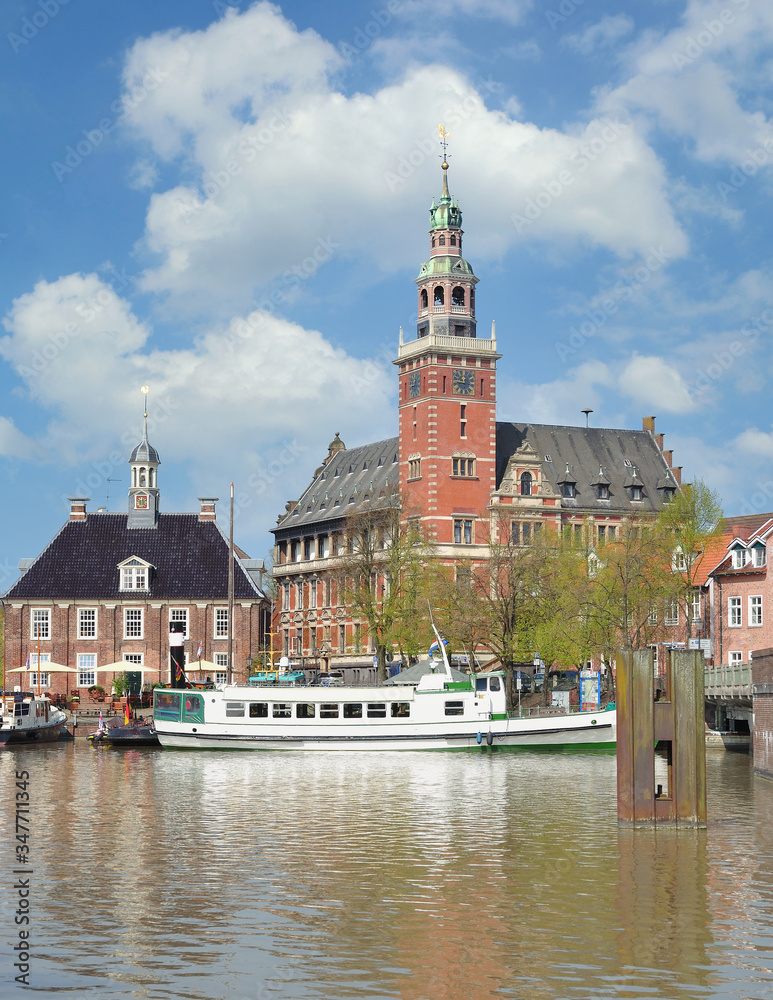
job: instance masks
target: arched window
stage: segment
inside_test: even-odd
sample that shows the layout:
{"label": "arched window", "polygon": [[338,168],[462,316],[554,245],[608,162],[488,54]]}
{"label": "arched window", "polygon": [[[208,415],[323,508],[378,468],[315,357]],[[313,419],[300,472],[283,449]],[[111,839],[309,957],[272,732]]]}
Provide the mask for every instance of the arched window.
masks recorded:
{"label": "arched window", "polygon": [[460,286],[455,286],[452,291],[452,305],[459,306],[464,306],[465,302],[465,296],[464,289]]}
{"label": "arched window", "polygon": [[426,289],[421,289],[421,308],[424,309],[428,308],[428,294]]}
{"label": "arched window", "polygon": [[441,286],[436,286],[434,290],[434,304],[435,306],[444,304],[444,288]]}
{"label": "arched window", "polygon": [[436,245],[436,240],[434,236],[432,238],[431,245],[433,249]]}
{"label": "arched window", "polygon": [[532,475],[528,472],[522,472],[520,479],[520,491],[521,495],[528,496],[532,494]]}
{"label": "arched window", "polygon": [[444,235],[439,236],[439,241],[438,241],[440,246],[445,246],[446,241]]}
{"label": "arched window", "polygon": [[456,246],[456,241],[457,243],[456,236],[451,234],[450,239],[450,245],[452,246]]}
{"label": "arched window", "polygon": [[144,467],[139,470],[139,486],[143,487],[147,486],[146,479],[146,470]]}
{"label": "arched window", "polygon": [[470,289],[470,307],[472,312],[474,312],[475,304],[475,293],[474,289]]}

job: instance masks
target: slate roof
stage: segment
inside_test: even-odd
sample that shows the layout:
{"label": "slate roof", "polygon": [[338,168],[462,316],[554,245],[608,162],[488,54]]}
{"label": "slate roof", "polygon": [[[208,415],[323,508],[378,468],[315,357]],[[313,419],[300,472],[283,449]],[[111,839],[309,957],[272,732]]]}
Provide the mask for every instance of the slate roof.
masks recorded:
{"label": "slate roof", "polygon": [[[228,540],[215,521],[200,521],[198,514],[160,513],[156,528],[127,529],[127,513],[88,513],[84,521],[68,521],[30,567],[4,596],[4,600],[44,599],[96,600],[132,598],[154,600],[226,599],[228,591]],[[119,590],[118,564],[134,555],[154,566],[148,591]],[[250,578],[237,557],[234,572],[234,595],[237,600],[256,599],[264,596]]]}
{"label": "slate roof", "polygon": [[365,508],[373,499],[399,488],[398,438],[394,437],[378,442],[337,452],[321,470],[303,494],[293,510],[281,517],[276,528],[272,529],[278,539],[287,537],[306,525],[329,523],[330,527],[354,512]]}
{"label": "slate roof", "polygon": [[[523,444],[528,444],[536,454],[543,476],[560,497],[559,483],[566,478],[567,463],[576,486],[576,498],[560,498],[562,506],[597,512],[608,511],[617,513],[656,512],[663,505],[663,492],[656,487],[666,479],[675,490],[676,486],[664,457],[652,435],[647,431],[569,426],[497,422],[497,487],[501,484],[511,457]],[[599,481],[599,467],[609,481],[609,500],[599,500],[592,484]],[[643,485],[643,500],[634,502],[626,485],[633,482]]]}

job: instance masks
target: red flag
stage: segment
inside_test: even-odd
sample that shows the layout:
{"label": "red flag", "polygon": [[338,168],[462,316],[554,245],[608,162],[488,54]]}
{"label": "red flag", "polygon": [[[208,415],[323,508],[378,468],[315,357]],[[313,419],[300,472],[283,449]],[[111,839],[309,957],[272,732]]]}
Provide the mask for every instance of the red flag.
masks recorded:
{"label": "red flag", "polygon": [[132,713],[129,701],[127,695],[127,700],[125,710],[125,725],[130,725],[132,718]]}

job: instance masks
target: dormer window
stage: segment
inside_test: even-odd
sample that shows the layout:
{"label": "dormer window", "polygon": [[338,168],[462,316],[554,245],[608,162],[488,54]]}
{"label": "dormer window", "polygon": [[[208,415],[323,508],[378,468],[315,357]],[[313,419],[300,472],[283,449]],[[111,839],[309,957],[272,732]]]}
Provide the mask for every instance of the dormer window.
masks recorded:
{"label": "dormer window", "polygon": [[532,475],[528,472],[523,472],[520,477],[520,493],[524,496],[530,496],[532,493]]}
{"label": "dormer window", "polygon": [[118,565],[120,577],[120,590],[138,590],[147,591],[149,587],[152,565],[136,557],[132,557]]}
{"label": "dormer window", "polygon": [[755,545],[752,549],[752,566],[759,567],[765,566],[766,562],[766,550],[764,546],[760,545]]}
{"label": "dormer window", "polygon": [[599,484],[597,487],[597,498],[600,500],[609,500],[610,496],[609,489],[609,485]]}
{"label": "dormer window", "polygon": [[566,498],[576,498],[576,484],[569,482],[563,482],[561,485],[561,495]]}
{"label": "dormer window", "polygon": [[732,552],[732,566],[736,569],[741,569],[746,565],[747,559],[747,553],[745,549],[741,548],[735,548]]}
{"label": "dormer window", "polygon": [[635,485],[631,487],[631,501],[641,501],[643,498],[643,491],[641,486]]}

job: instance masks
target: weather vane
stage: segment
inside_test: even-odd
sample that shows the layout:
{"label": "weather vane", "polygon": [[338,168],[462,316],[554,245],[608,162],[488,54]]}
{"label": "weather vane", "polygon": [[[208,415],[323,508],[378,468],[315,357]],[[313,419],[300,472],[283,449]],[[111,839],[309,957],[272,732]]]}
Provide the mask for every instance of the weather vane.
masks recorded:
{"label": "weather vane", "polygon": [[438,127],[438,133],[440,138],[440,142],[443,149],[443,161],[446,162],[448,158],[447,153],[447,141],[451,134],[445,128],[444,124],[440,124]]}
{"label": "weather vane", "polygon": [[147,398],[149,391],[149,387],[146,385],[141,387],[141,391],[144,396],[144,417],[147,418]]}

